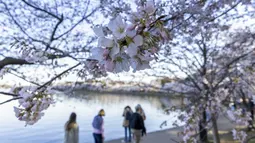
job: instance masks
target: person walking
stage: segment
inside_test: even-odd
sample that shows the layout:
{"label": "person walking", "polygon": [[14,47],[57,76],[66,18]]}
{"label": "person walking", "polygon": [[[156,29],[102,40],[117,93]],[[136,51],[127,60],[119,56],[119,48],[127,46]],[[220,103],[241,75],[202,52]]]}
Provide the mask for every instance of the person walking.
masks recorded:
{"label": "person walking", "polygon": [[101,109],[98,114],[98,115],[95,116],[93,120],[92,124],[94,131],[93,130],[93,135],[95,142],[96,143],[103,143],[104,141],[104,130],[103,125],[104,127],[104,121],[103,116],[105,116],[105,111],[102,109]]}
{"label": "person walking", "polygon": [[144,124],[144,120],[142,116],[140,114],[141,110],[142,109],[138,106],[135,107],[136,112],[132,114],[130,125],[133,136],[135,140],[135,143],[140,143],[141,139],[142,133],[144,130],[145,129]]}
{"label": "person walking", "polygon": [[123,114],[122,116],[124,117],[123,124],[123,126],[125,130],[125,138],[123,142],[128,143],[126,142],[131,142],[131,130],[130,125],[131,117],[133,113],[132,108],[131,110],[130,106],[126,106],[124,109]]}
{"label": "person walking", "polygon": [[66,122],[65,127],[65,136],[64,143],[79,143],[79,129],[78,125],[76,121],[76,113],[72,112],[74,113],[71,113],[69,120]]}

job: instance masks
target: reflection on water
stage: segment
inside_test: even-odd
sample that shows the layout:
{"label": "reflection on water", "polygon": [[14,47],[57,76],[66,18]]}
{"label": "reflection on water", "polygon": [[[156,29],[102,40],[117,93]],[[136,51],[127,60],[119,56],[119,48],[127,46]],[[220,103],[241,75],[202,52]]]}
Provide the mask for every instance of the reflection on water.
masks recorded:
{"label": "reflection on water", "polygon": [[[123,119],[122,116],[123,109],[126,105],[130,105],[134,109],[135,105],[141,104],[145,111],[147,118],[145,122],[148,132],[160,130],[160,125],[163,121],[168,120],[172,123],[176,120],[179,113],[170,113],[170,115],[166,115],[163,109],[169,106],[181,104],[181,100],[177,99],[171,99],[165,96],[146,96],[142,95],[138,96],[132,95],[133,96],[123,95],[100,94],[81,92],[76,92],[73,97],[69,96],[59,95],[55,97],[58,101],[54,107],[50,107],[45,113],[45,115],[39,122],[32,126],[24,127],[24,122],[21,122],[16,119],[13,110],[13,106],[17,105],[17,101],[11,102],[0,106],[1,115],[0,122],[0,138],[2,143],[31,143],[36,141],[38,143],[62,143],[64,135],[64,125],[72,111],[77,112],[77,121],[80,127],[80,143],[93,143],[91,122],[93,118],[102,107],[106,112],[105,121],[105,132],[106,140],[116,139],[124,136],[124,131],[122,124]],[[1,102],[9,98],[0,95],[0,102]],[[167,128],[171,128],[172,124],[168,124]]]}

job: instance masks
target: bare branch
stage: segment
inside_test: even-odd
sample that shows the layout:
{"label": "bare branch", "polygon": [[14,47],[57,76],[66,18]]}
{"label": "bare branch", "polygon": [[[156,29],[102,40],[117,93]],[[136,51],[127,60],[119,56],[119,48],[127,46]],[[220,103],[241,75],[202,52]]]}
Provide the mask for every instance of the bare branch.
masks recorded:
{"label": "bare branch", "polygon": [[55,80],[60,77],[64,74],[77,67],[82,63],[79,63],[67,69],[56,76],[50,80],[39,87],[38,86],[37,90],[41,89],[46,86],[50,84]]}
{"label": "bare branch", "polygon": [[10,12],[10,11],[6,3],[5,3],[1,0],[1,2],[5,7],[5,8],[7,11],[9,15],[13,21],[18,27],[27,37],[36,42],[38,42],[42,43],[46,45],[46,43],[44,41],[36,39],[30,36],[22,27],[19,23]]}
{"label": "bare branch", "polygon": [[57,37],[54,39],[58,39],[62,37],[70,32],[78,25],[86,19],[95,13],[98,9],[99,8],[96,8],[93,10],[87,15],[83,17],[75,24],[69,29],[65,32],[61,34]]}
{"label": "bare branch", "polygon": [[35,9],[36,10],[46,13],[51,16],[59,20],[60,21],[61,21],[61,17],[59,17],[56,15],[52,13],[47,11],[48,10],[42,9],[40,8],[35,6],[24,0],[22,0],[25,4]]}
{"label": "bare branch", "polygon": [[9,102],[23,98],[21,97],[16,97],[11,99],[10,99],[0,103],[0,105],[2,105]]}
{"label": "bare branch", "polygon": [[9,65],[22,65],[26,64],[30,65],[34,63],[31,63],[23,59],[19,59],[10,57],[8,57],[4,58],[4,59],[0,61],[0,70],[6,66]]}
{"label": "bare branch", "polygon": [[31,81],[27,79],[26,78],[26,77],[18,75],[12,72],[8,72],[11,74],[21,79],[23,79],[23,80],[38,86],[42,86],[41,85],[35,82]]}
{"label": "bare branch", "polygon": [[0,91],[0,95],[1,94],[9,96],[13,96],[15,97],[19,96],[19,95],[11,93],[3,92]]}

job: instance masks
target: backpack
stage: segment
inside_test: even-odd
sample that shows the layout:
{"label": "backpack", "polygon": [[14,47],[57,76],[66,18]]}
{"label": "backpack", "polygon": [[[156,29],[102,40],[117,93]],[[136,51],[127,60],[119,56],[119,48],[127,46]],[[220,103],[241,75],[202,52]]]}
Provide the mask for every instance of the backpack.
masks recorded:
{"label": "backpack", "polygon": [[103,122],[103,118],[100,116],[98,115],[94,117],[92,124],[93,128],[100,130],[101,130],[101,127]]}
{"label": "backpack", "polygon": [[136,129],[143,129],[143,120],[141,115],[137,113],[134,113],[132,116],[131,122],[130,126],[131,124],[131,128]]}

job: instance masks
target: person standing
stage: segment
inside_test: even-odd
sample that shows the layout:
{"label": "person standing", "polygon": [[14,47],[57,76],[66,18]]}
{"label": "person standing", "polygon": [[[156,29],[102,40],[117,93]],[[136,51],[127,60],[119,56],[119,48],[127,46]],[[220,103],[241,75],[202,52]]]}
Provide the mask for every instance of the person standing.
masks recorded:
{"label": "person standing", "polygon": [[144,111],[140,104],[139,105],[138,103],[137,108],[141,108],[140,109],[138,113],[142,116],[143,120],[146,120],[146,116]]}
{"label": "person standing", "polygon": [[135,139],[135,143],[140,143],[143,130],[145,129],[144,124],[144,120],[142,116],[140,114],[141,110],[142,109],[138,106],[135,107],[136,112],[132,115],[130,124],[131,130]]}
{"label": "person standing", "polygon": [[[139,112],[138,112],[142,117],[144,121],[146,120],[146,116],[144,111],[141,105],[139,104],[138,103],[137,108],[140,108]],[[144,127],[142,131],[142,136],[146,135],[146,131],[145,124],[144,122]]]}
{"label": "person standing", "polygon": [[129,107],[131,106],[126,106],[124,109],[123,114],[122,116],[124,117],[123,126],[125,130],[125,138],[124,142],[131,142],[131,130],[130,125],[131,117],[133,113],[131,108]]}
{"label": "person standing", "polygon": [[95,142],[96,143],[103,143],[104,141],[104,130],[103,125],[104,127],[104,121],[103,116],[105,116],[105,111],[102,109],[101,109],[98,114],[98,115],[95,116],[93,120],[92,124],[94,131],[93,130],[93,135]]}
{"label": "person standing", "polygon": [[79,129],[78,125],[76,121],[76,113],[72,112],[74,113],[71,113],[69,120],[66,122],[65,127],[65,136],[64,143],[78,143],[79,141]]}

